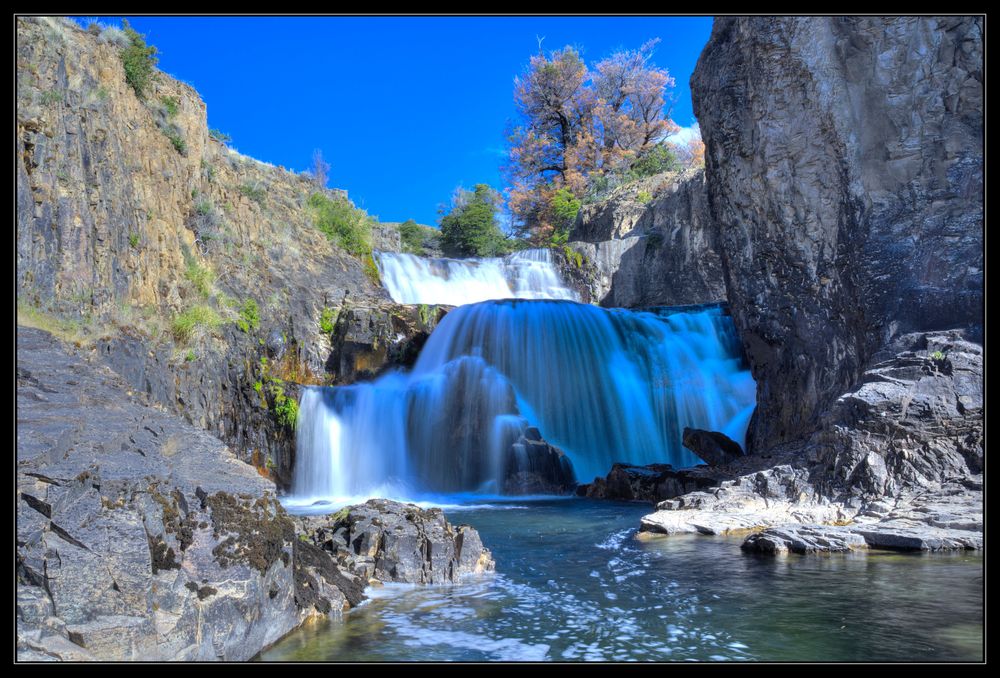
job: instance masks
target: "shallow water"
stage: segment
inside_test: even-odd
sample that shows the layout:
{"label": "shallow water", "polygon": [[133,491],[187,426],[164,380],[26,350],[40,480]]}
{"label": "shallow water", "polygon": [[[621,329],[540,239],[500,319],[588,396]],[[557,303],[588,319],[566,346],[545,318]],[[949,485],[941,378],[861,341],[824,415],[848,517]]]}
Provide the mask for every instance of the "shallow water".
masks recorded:
{"label": "shallow water", "polygon": [[496,558],[498,575],[451,588],[390,586],[372,591],[374,598],[346,615],[343,623],[314,624],[289,636],[261,657],[264,661],[574,660],[703,661],[981,661],[983,657],[983,559],[977,554],[905,554],[883,553],[775,558],[744,555],[739,549],[741,538],[678,536],[642,543],[633,538],[640,517],[650,509],[645,505],[567,499],[511,502],[507,511],[491,507],[448,509],[449,520],[474,525]]}

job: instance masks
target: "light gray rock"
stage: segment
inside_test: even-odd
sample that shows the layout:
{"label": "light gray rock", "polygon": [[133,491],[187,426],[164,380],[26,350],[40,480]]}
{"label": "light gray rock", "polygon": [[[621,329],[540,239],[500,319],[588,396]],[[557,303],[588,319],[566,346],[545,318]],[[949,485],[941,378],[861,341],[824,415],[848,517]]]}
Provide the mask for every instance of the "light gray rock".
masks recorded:
{"label": "light gray rock", "polygon": [[297,517],[300,531],[310,543],[330,554],[349,571],[363,582],[371,580],[424,584],[455,583],[493,571],[495,564],[489,551],[484,547],[476,530],[464,525],[455,526],[448,522],[440,509],[422,509],[414,505],[381,499],[372,499],[364,504],[348,507],[330,516]]}

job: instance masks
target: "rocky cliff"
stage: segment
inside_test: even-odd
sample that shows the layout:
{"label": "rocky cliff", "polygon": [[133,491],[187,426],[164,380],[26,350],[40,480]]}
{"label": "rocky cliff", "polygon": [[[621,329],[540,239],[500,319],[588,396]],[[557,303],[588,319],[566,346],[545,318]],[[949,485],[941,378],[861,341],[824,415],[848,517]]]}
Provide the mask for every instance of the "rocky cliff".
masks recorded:
{"label": "rocky cliff", "polygon": [[709,303],[726,300],[726,294],[720,258],[716,251],[714,222],[709,210],[704,173],[697,169],[676,173],[666,173],[624,186],[603,201],[583,206],[570,237],[570,247],[580,253],[595,270],[591,277],[589,298],[605,307],[641,307]]}
{"label": "rocky cliff", "polygon": [[[308,200],[317,189],[308,177],[243,156],[215,139],[208,130],[206,106],[194,89],[159,71],[141,100],[127,83],[119,53],[120,31],[85,31],[69,19],[17,18],[17,287],[19,318],[93,349],[137,390],[148,392],[156,401],[230,443],[237,455],[283,482],[292,463],[291,429],[295,382],[326,383],[349,380],[357,370],[341,374],[330,360],[339,336],[349,335],[361,308],[379,307],[390,349],[403,338],[398,353],[403,356],[417,312],[389,305],[370,259],[349,255],[317,229]],[[399,245],[398,230],[378,227],[373,235],[380,247]],[[329,199],[347,198],[342,191],[325,191]],[[371,351],[385,351],[385,341]]]}
{"label": "rocky cliff", "polygon": [[758,386],[757,407],[748,437],[750,453],[718,489],[668,500],[642,522],[645,531],[714,533],[773,528],[746,541],[746,549],[764,552],[849,550],[866,546],[931,550],[982,547],[982,477],[984,453],[983,368],[983,28],[981,18],[812,18],[719,18],[691,81],[706,146],[708,196],[731,309]]}
{"label": "rocky cliff", "polygon": [[691,81],[695,107],[706,145],[707,188],[730,304],[758,385],[758,404],[749,446],[758,452],[815,430],[824,409],[860,378],[877,351],[903,332],[965,328],[973,339],[981,333],[983,314],[983,20],[957,17],[861,18],[730,18],[718,19]]}

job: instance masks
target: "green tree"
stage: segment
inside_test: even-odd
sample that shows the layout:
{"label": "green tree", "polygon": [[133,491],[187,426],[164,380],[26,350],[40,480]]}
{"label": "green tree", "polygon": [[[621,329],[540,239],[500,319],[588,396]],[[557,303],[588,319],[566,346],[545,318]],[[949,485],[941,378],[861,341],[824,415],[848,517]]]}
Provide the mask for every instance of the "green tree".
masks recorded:
{"label": "green tree", "polygon": [[129,44],[121,50],[120,55],[128,84],[133,88],[138,98],[144,99],[146,90],[153,76],[153,70],[158,61],[156,47],[147,45],[144,35],[139,33],[132,28],[127,20],[123,20],[123,29]]}
{"label": "green tree", "polygon": [[477,184],[472,192],[459,188],[453,197],[451,212],[442,217],[440,224],[442,248],[447,256],[497,256],[508,253],[510,245],[497,223],[497,214],[499,210],[500,198],[496,191],[486,184]]}

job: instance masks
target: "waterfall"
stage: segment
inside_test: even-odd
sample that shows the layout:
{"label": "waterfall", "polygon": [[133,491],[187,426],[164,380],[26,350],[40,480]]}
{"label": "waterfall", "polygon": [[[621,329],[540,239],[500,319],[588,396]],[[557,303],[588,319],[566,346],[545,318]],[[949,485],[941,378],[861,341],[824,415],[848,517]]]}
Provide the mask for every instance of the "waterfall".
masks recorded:
{"label": "waterfall", "polygon": [[577,295],[563,284],[552,262],[550,250],[529,249],[500,258],[477,258],[467,259],[425,258],[410,254],[382,252],[375,255],[384,286],[394,301],[406,304],[436,304],[457,306],[495,299],[558,299],[577,300]]}
{"label": "waterfall", "polygon": [[719,306],[637,312],[550,300],[502,300],[460,306],[446,315],[428,340],[411,373],[393,372],[373,382],[342,387],[307,388],[302,395],[293,493],[299,502],[380,494],[411,498],[429,493],[504,492],[505,478],[552,462],[538,457],[539,436],[565,452],[580,481],[606,474],[613,462],[668,463],[680,468],[701,462],[680,444],[684,426],[722,431],[742,444],[755,400],[755,384],[743,361],[731,319]]}

